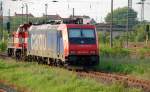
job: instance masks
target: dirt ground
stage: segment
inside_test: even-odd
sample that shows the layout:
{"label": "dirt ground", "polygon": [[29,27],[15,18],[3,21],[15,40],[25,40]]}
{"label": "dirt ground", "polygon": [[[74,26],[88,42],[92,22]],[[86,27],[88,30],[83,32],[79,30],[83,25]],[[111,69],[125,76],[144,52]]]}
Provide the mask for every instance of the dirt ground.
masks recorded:
{"label": "dirt ground", "polygon": [[2,83],[0,83],[0,92],[19,92],[14,89]]}

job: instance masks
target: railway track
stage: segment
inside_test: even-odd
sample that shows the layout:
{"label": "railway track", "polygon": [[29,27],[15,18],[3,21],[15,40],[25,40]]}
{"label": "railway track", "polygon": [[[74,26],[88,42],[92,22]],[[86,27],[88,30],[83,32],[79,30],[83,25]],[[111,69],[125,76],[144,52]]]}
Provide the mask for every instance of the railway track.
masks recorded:
{"label": "railway track", "polygon": [[[77,74],[78,75],[81,77],[85,77],[92,78],[99,81],[109,82],[107,83],[113,82],[115,81],[120,83],[127,87],[134,87],[143,89],[144,92],[150,92],[150,81],[148,80],[137,79],[137,78],[125,75],[121,74],[123,75],[119,74],[106,73],[90,70],[86,71],[78,70],[80,71],[75,71]],[[5,59],[9,58],[6,54],[2,53],[4,54],[0,53],[0,57],[3,57]]]}
{"label": "railway track", "polygon": [[20,92],[16,90],[13,88],[13,86],[4,85],[6,84],[2,82],[4,81],[0,81],[0,92]]}
{"label": "railway track", "polygon": [[143,89],[144,92],[150,92],[150,81],[146,80],[144,80],[138,79],[134,77],[130,77],[125,75],[121,75],[120,73],[120,75],[118,74],[104,73],[92,71],[85,72],[83,71],[77,71],[77,74],[81,77],[86,77],[95,79],[99,81],[108,82],[114,82],[114,81],[118,82],[122,84],[126,87],[134,87]]}
{"label": "railway track", "polygon": [[0,58],[4,59],[9,57],[7,55],[6,53],[5,53],[0,53]]}
{"label": "railway track", "polygon": [[8,92],[2,89],[0,89],[0,92]]}

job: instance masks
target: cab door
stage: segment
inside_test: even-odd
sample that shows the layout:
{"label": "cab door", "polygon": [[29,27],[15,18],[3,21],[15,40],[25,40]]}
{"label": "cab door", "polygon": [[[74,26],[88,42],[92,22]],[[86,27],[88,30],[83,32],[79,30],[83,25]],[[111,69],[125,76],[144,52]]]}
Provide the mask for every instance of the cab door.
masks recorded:
{"label": "cab door", "polygon": [[61,31],[57,31],[57,56],[60,57],[62,56],[63,52],[63,45],[62,32]]}

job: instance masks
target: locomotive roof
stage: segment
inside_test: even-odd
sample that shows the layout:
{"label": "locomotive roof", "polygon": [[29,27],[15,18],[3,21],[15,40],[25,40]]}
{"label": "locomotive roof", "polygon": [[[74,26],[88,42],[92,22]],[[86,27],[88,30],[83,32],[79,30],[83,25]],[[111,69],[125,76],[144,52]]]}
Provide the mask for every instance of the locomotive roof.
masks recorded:
{"label": "locomotive roof", "polygon": [[62,24],[54,25],[48,24],[45,24],[41,25],[32,25],[30,28],[30,30],[36,30],[49,29],[58,29],[59,26],[61,26],[69,28],[90,28],[94,29],[96,27],[94,25],[86,24]]}
{"label": "locomotive roof", "polygon": [[44,24],[42,25],[32,25],[30,29],[30,30],[33,29],[31,30],[37,29],[35,30],[48,29],[57,29],[59,25],[54,25],[48,24]]}
{"label": "locomotive roof", "polygon": [[67,26],[66,24],[67,28],[90,28],[95,29],[95,26],[94,25],[86,24],[67,24]]}

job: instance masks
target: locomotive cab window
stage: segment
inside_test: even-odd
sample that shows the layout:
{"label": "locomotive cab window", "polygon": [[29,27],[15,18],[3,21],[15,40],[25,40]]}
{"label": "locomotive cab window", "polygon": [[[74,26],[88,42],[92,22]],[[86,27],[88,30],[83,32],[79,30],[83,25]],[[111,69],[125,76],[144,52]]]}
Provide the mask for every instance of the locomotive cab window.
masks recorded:
{"label": "locomotive cab window", "polygon": [[82,36],[86,38],[94,38],[95,37],[94,32],[94,30],[90,29],[83,29],[82,32]]}
{"label": "locomotive cab window", "polygon": [[70,29],[69,32],[69,38],[79,37],[82,38],[95,38],[95,34],[93,33],[95,33],[93,29]]}
{"label": "locomotive cab window", "polygon": [[69,38],[69,42],[72,44],[95,44],[96,43],[95,30],[93,29],[72,29],[74,28],[68,30]]}
{"label": "locomotive cab window", "polygon": [[81,33],[80,29],[70,29],[69,32],[69,36],[70,38],[77,37],[81,37]]}

